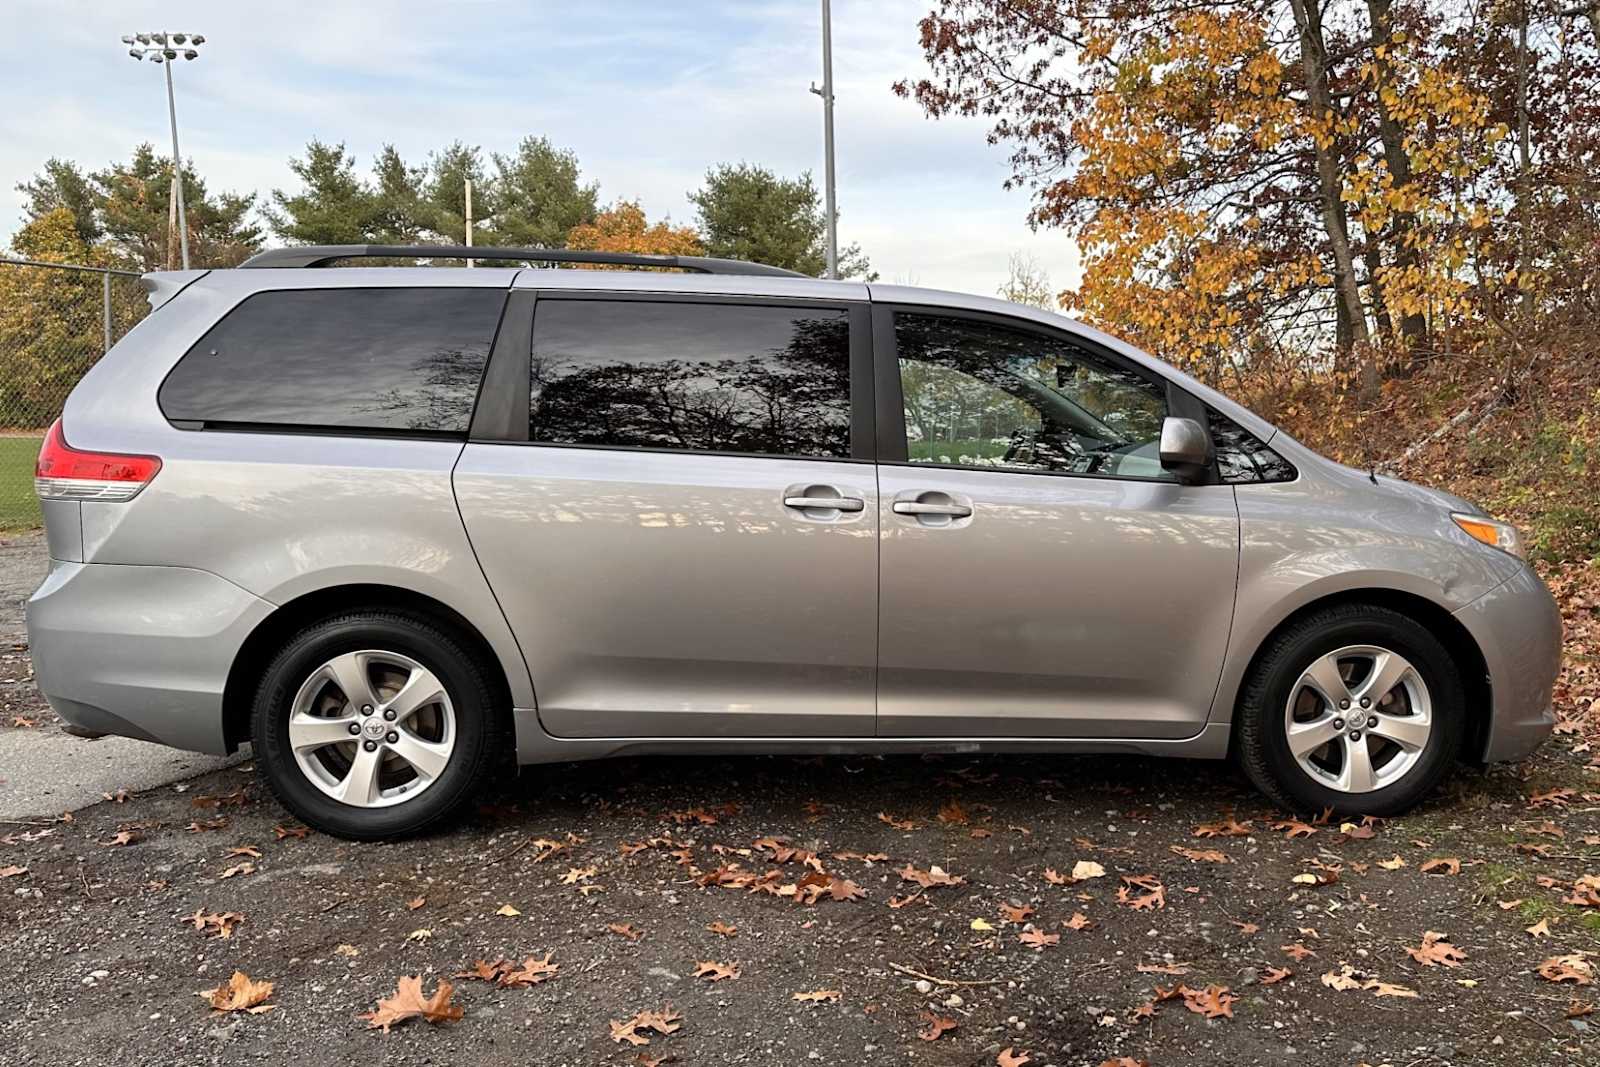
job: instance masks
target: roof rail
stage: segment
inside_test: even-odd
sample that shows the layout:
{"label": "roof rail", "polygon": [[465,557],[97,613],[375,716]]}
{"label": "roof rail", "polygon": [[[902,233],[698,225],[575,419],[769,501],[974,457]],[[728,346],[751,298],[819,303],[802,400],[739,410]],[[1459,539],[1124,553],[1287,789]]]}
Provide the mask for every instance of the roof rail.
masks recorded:
{"label": "roof rail", "polygon": [[489,246],[441,245],[386,245],[354,244],[301,246],[262,251],[239,265],[244,268],[284,268],[323,267],[340,260],[370,258],[412,258],[498,260],[533,262],[605,264],[676,269],[705,274],[805,277],[797,272],[770,265],[720,258]]}

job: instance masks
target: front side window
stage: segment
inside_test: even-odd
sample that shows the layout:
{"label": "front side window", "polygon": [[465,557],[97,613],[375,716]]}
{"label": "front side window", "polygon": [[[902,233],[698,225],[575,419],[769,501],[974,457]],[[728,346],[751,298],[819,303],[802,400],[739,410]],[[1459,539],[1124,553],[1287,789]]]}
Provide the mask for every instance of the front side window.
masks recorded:
{"label": "front side window", "polygon": [[268,291],[251,296],[210,329],[175,366],[159,390],[159,404],[167,419],[225,426],[229,424],[378,431],[465,433],[505,299],[504,289],[395,288]]}
{"label": "front side window", "polygon": [[849,324],[846,310],[691,302],[540,299],[535,312],[531,374],[529,441],[537,443],[825,458],[850,457]]}
{"label": "front side window", "polygon": [[1174,481],[1159,463],[1159,436],[1166,409],[1165,386],[1059,338],[975,320],[897,312],[894,322],[904,407],[909,462]]}
{"label": "front side window", "polygon": [[1299,475],[1294,466],[1249,432],[1218,412],[1208,409],[1209,430],[1215,445],[1218,467],[1222,481],[1227,484],[1241,484],[1292,481]]}

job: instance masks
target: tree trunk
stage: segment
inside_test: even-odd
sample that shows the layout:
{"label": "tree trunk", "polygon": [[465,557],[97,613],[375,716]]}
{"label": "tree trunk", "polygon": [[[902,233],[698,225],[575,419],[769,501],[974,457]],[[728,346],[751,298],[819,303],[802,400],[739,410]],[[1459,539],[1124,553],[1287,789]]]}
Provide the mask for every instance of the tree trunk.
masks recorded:
{"label": "tree trunk", "polygon": [[[1401,126],[1394,118],[1380,91],[1377,100],[1379,130],[1386,166],[1397,190],[1412,182],[1412,172]],[[1408,240],[1412,227],[1409,217],[1396,214],[1387,236],[1394,246],[1390,259],[1397,270],[1405,270],[1416,265],[1417,253]],[[1393,45],[1392,0],[1367,0],[1372,37],[1376,45]],[[1426,336],[1426,318],[1419,312],[1401,314],[1398,333],[1408,349]],[[1392,68],[1387,58],[1378,58],[1379,89],[1392,83]],[[1376,300],[1381,300],[1377,276],[1368,269]],[[1386,333],[1388,328],[1380,323]]]}
{"label": "tree trunk", "polygon": [[[1343,178],[1330,129],[1327,140],[1318,139],[1314,145],[1321,215],[1334,263],[1335,290],[1342,355],[1347,356],[1369,345],[1370,336],[1357,280],[1346,212],[1342,198]],[[1331,123],[1334,117],[1329,86],[1326,52],[1317,0],[1290,0],[1301,44],[1301,60],[1310,112],[1317,120]],[[1375,369],[1363,355],[1362,388],[1363,394],[1376,387]]]}

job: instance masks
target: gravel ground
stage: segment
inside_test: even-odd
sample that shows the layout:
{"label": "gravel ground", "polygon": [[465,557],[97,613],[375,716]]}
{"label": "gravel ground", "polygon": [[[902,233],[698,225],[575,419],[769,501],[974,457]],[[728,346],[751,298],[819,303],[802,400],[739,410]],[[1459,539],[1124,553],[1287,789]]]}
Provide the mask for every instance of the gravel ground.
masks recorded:
{"label": "gravel ground", "polygon": [[[1032,1064],[1095,1065],[1121,1055],[1160,1064],[1592,1064],[1600,1060],[1599,1016],[1572,1018],[1600,989],[1537,975],[1546,959],[1600,950],[1600,908],[1561,903],[1581,875],[1600,873],[1600,777],[1559,739],[1527,765],[1461,774],[1421,811],[1367,828],[1285,824],[1222,765],[1116,758],[664,758],[530,769],[497,787],[464,825],[426,840],[362,846],[296,830],[246,765],[91,808],[70,821],[5,826],[0,888],[0,1060],[43,1063],[450,1063],[629,1064],[639,1062],[993,1064],[1006,1047]],[[360,1019],[405,976],[422,975],[425,990],[482,960],[543,958],[558,972],[528,989],[455,979],[462,1020],[435,1026],[414,1019],[384,1034]],[[196,992],[218,986],[236,969],[274,985],[265,1014],[214,1014]],[[668,1006],[682,1018],[641,1046],[613,1040],[611,1023]],[[1466,956],[1428,967],[1407,954],[1434,930]],[[1200,1008],[1209,986],[1232,1015],[1212,1019],[1158,993],[1182,984]],[[196,912],[242,915],[226,939],[181,921]],[[815,904],[799,903],[811,857],[832,878]],[[941,868],[960,883],[923,888],[899,872]],[[734,964],[739,975],[715,982],[692,976],[701,962]],[[1426,861],[1458,859],[1459,873],[1422,873]],[[929,1042],[930,1016],[957,1024]],[[794,994],[837,990],[837,998],[801,1003]],[[1237,836],[1196,836],[1206,825]],[[1524,932],[1543,919],[1548,937]]]}

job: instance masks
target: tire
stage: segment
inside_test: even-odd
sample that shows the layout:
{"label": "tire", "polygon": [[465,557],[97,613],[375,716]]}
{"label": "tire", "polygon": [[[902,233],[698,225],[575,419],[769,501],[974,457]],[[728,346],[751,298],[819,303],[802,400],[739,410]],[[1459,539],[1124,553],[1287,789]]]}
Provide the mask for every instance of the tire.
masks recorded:
{"label": "tire", "polygon": [[364,610],[343,614],[311,624],[294,635],[263,672],[252,707],[251,727],[255,758],[277,800],[307,825],[334,836],[360,841],[408,837],[440,825],[460,810],[486,780],[503,746],[500,714],[485,664],[452,634],[425,617],[389,610]]}
{"label": "tire", "polygon": [[1237,710],[1236,758],[1249,778],[1267,796],[1289,810],[1389,816],[1406,811],[1431,793],[1459,754],[1464,739],[1464,691],[1458,668],[1442,642],[1420,623],[1387,607],[1348,604],[1330,607],[1298,620],[1270,639],[1246,681]]}

